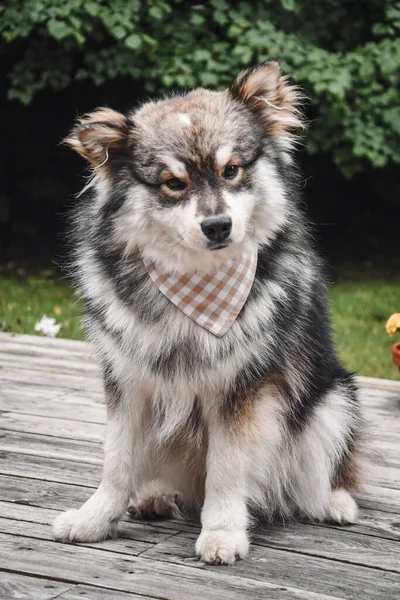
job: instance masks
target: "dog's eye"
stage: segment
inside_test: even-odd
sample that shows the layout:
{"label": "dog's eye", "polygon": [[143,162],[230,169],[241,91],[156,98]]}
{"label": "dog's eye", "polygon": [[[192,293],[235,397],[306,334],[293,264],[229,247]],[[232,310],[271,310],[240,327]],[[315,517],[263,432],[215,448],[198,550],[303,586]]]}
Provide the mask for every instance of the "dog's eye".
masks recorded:
{"label": "dog's eye", "polygon": [[166,186],[170,189],[174,191],[181,191],[185,189],[187,185],[185,182],[177,178],[170,178],[164,182]]}
{"label": "dog's eye", "polygon": [[224,170],[223,173],[223,177],[226,179],[234,179],[237,175],[239,171],[239,166],[237,165],[227,165]]}

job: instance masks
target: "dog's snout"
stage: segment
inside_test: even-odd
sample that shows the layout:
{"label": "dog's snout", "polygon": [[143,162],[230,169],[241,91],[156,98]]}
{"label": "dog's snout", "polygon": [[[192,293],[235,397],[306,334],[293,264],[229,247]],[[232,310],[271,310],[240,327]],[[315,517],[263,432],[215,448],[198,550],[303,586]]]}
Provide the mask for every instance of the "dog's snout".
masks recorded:
{"label": "dog's snout", "polygon": [[201,227],[202,231],[207,238],[211,241],[217,242],[221,242],[227,239],[231,233],[232,225],[232,220],[230,216],[226,215],[216,215],[214,216],[207,217],[201,222]]}

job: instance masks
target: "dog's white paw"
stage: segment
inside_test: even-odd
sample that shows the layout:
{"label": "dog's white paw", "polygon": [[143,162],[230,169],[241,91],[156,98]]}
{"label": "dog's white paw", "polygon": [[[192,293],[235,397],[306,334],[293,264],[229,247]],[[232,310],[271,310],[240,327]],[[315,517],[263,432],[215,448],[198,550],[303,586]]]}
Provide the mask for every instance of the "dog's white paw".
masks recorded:
{"label": "dog's white paw", "polygon": [[331,499],[329,505],[327,519],[343,525],[356,522],[358,511],[357,504],[350,494],[345,489],[337,489],[332,492]]}
{"label": "dog's white paw", "polygon": [[228,530],[216,530],[212,531],[202,531],[196,543],[196,554],[200,559],[209,564],[232,564],[237,560],[243,558],[248,554],[249,548],[249,543],[246,531],[242,530],[226,531]]}
{"label": "dog's white paw", "polygon": [[53,536],[55,540],[66,542],[94,542],[103,540],[110,537],[115,537],[117,529],[117,521],[111,522],[107,520],[100,514],[95,514],[84,509],[77,510],[73,509],[63,513],[56,518],[53,524]]}

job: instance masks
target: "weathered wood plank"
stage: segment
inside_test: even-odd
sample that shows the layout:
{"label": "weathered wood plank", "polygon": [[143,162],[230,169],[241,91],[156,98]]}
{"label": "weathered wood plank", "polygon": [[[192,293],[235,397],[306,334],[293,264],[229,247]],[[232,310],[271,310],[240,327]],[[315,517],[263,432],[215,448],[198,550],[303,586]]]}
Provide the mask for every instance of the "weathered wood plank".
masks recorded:
{"label": "weathered wood plank", "polygon": [[67,351],[90,352],[90,347],[88,343],[83,341],[60,338],[52,338],[41,336],[0,332],[0,343],[1,347],[5,347],[5,345],[9,343],[13,344],[19,342],[25,346],[29,345],[38,346],[49,348],[63,348]]}
{"label": "weathered wood plank", "polygon": [[385,414],[396,414],[400,407],[400,383],[398,391],[388,390],[381,390],[364,388],[359,391],[362,404],[366,410],[372,410],[378,413]]}
{"label": "weathered wood plank", "polygon": [[287,524],[283,526],[277,526],[271,527],[267,530],[254,532],[252,536],[252,542],[257,545],[266,546],[330,559],[388,570],[400,574],[400,536],[395,540],[388,540],[369,535],[364,535],[354,532],[352,528],[344,528],[340,530],[305,524]]}
{"label": "weathered wood plank", "polygon": [[129,600],[133,599],[141,600],[145,600],[146,598],[157,599],[157,596],[152,596],[140,594],[140,595],[130,592],[118,592],[114,590],[109,590],[102,588],[91,586],[86,586],[79,585],[71,587],[71,589],[61,595],[57,596],[57,600]]}
{"label": "weathered wood plank", "polygon": [[32,415],[28,415],[21,413],[14,413],[4,411],[0,413],[0,427],[5,430],[39,434],[64,438],[90,441],[95,442],[101,442],[104,438],[105,426],[98,423],[83,422],[79,423],[75,421],[65,419]]}
{"label": "weathered wood plank", "polygon": [[84,404],[86,403],[93,404],[93,403],[103,405],[105,408],[105,396],[102,384],[99,389],[102,391],[97,391],[91,390],[88,392],[81,391],[79,392],[75,391],[71,392],[67,392],[62,398],[64,400],[71,403]]}
{"label": "weathered wood plank", "polygon": [[[79,341],[77,346],[75,340],[72,348],[66,348],[64,343],[58,343],[62,338],[56,340],[56,343],[45,343],[37,344],[38,338],[34,336],[34,342],[27,342],[24,336],[8,339],[5,343],[2,337],[0,337],[0,355],[5,354],[9,355],[41,357],[45,360],[45,357],[56,358],[65,358],[66,360],[77,361],[75,360],[90,362],[92,359],[90,346],[86,344],[80,345]],[[39,340],[44,340],[41,336]]]}
{"label": "weathered wood plank", "polygon": [[[33,577],[29,577],[16,573],[5,572],[3,570],[0,574],[0,600],[53,600],[60,597],[63,592],[67,592],[75,587],[68,583],[64,583],[48,579]],[[67,595],[68,600],[72,600],[74,596],[68,597]]]}
{"label": "weathered wood plank", "polygon": [[396,489],[382,487],[371,485],[364,485],[363,490],[357,493],[356,497],[360,506],[367,508],[371,508],[397,514],[400,512],[400,491]]}
{"label": "weathered wood plank", "polygon": [[376,464],[391,466],[396,468],[400,467],[400,435],[395,439],[378,439],[380,440],[375,439],[372,446],[372,453],[373,455],[370,461]]}
{"label": "weathered wood plank", "polygon": [[63,459],[87,463],[102,464],[103,456],[102,444],[98,442],[75,440],[32,433],[17,432],[0,429],[0,451],[10,452],[20,454],[24,454]]}
{"label": "weathered wood plank", "polygon": [[393,390],[397,392],[400,390],[400,381],[375,378],[370,377],[358,376],[357,379],[358,385],[362,388],[367,388],[372,389],[376,388],[384,391],[389,390]]}
{"label": "weathered wood plank", "polygon": [[0,400],[5,403],[8,399],[15,400],[20,400],[21,404],[27,403],[34,399],[38,398],[48,402],[66,394],[68,392],[61,390],[61,391],[57,388],[53,388],[47,387],[47,388],[31,386],[32,387],[24,387],[20,386],[10,387],[2,382],[0,385]]}
{"label": "weathered wood plank", "polygon": [[72,391],[49,386],[44,387],[40,385],[31,384],[30,386],[24,385],[18,385],[17,382],[11,383],[0,382],[0,397],[5,403],[9,398],[13,401],[19,399],[22,405],[27,404],[32,400],[42,400],[56,402],[64,400],[70,404],[91,405],[104,405],[104,396],[103,392],[98,392],[92,391],[85,393],[76,391]]}
{"label": "weathered wood plank", "polygon": [[221,569],[216,573],[196,562],[197,568],[180,565],[172,566],[163,562],[156,562],[138,557],[133,557],[80,546],[66,545],[20,537],[16,537],[0,534],[0,563],[33,575],[40,574],[47,577],[51,576],[75,583],[101,586],[109,589],[157,596],[169,600],[203,599],[205,597],[215,600],[223,598],[234,600],[245,598],[253,599],[267,596],[271,598],[313,598],[309,595],[292,595],[290,586],[285,590],[279,585],[261,581],[247,580]]}
{"label": "weathered wood plank", "polygon": [[395,467],[386,465],[383,466],[378,464],[369,464],[368,467],[368,480],[372,485],[399,490],[400,490],[400,468]]}
{"label": "weathered wood plank", "polygon": [[[86,586],[78,585],[61,595],[56,599],[65,600],[123,600],[151,598],[158,598],[158,600],[166,600],[165,592],[162,598],[154,596],[140,595],[129,593],[112,591],[92,586]],[[320,594],[316,594],[292,588],[290,590],[277,586],[270,586],[265,592],[264,596],[247,595],[243,596],[244,600],[249,600],[265,598],[276,600],[298,599],[299,600],[340,600],[332,596],[328,596]],[[227,598],[223,592],[220,600]],[[249,586],[249,594],[253,589]],[[198,594],[197,598],[202,598]]]}
{"label": "weathered wood plank", "polygon": [[0,454],[0,474],[7,475],[12,475],[20,477],[26,477],[39,480],[69,483],[91,487],[97,487],[100,482],[101,476],[101,466],[97,464],[83,463],[79,463],[75,461],[62,460],[46,457],[45,458],[33,455],[14,454],[2,451]]}
{"label": "weathered wood plank", "polygon": [[94,363],[84,360],[80,361],[76,360],[71,361],[64,358],[51,358],[47,356],[45,358],[28,355],[23,355],[0,353],[0,366],[4,369],[20,369],[22,368],[49,375],[61,373],[68,374],[72,373],[89,378],[99,378],[99,372]]}
{"label": "weathered wood plank", "polygon": [[[332,593],[342,595],[346,598],[360,598],[360,590],[362,590],[362,598],[368,598],[373,596],[396,598],[400,587],[400,577],[398,573],[399,566],[398,562],[393,561],[392,566],[396,564],[396,573],[391,572],[393,585],[389,585],[387,592],[379,588],[379,581],[382,581],[382,572],[376,571],[369,583],[361,584],[361,578],[366,575],[367,571],[359,571],[358,565],[362,565],[362,557],[359,563],[353,553],[359,552],[362,547],[362,542],[351,551],[349,547],[345,553],[332,551],[332,557],[336,563],[319,561],[317,571],[314,576],[325,582],[324,593]],[[296,560],[297,551],[290,551],[286,557],[282,559],[283,568],[272,564],[279,557],[273,553],[272,548],[261,548],[256,545],[252,545],[250,557],[246,562],[239,562],[236,566],[236,572],[244,577],[261,578],[263,569],[267,568],[268,579],[275,582],[276,575],[283,584],[282,578],[289,572],[288,576],[302,588],[311,584],[305,582],[309,577],[303,577],[300,572],[295,573],[292,568],[300,567],[303,560],[307,561],[306,557],[298,555]],[[184,561],[190,559],[193,545],[193,534],[181,533],[159,544],[142,554],[144,558],[151,558],[157,560],[164,560],[176,564],[180,564]],[[313,571],[315,555],[309,548],[309,568]],[[338,577],[350,578],[336,583],[328,580],[335,572]],[[349,558],[353,564],[348,565],[340,563],[346,563]],[[395,546],[397,542],[391,542],[391,547]],[[274,567],[277,569],[272,575],[271,571]],[[357,536],[362,539],[369,536]],[[357,590],[352,587],[358,588],[358,584],[362,586]],[[352,573],[355,578],[352,584]],[[304,568],[308,568],[305,561]],[[327,557],[330,552],[326,550]],[[388,576],[387,570],[384,577]]]}
{"label": "weathered wood plank", "polygon": [[89,422],[104,424],[106,421],[106,407],[98,403],[86,404],[81,404],[74,402],[69,402],[68,398],[59,395],[57,399],[34,397],[29,398],[27,401],[20,398],[15,394],[7,392],[0,395],[0,411],[19,413],[46,417],[59,418],[76,421]]}
{"label": "weathered wood plank", "polygon": [[[398,540],[389,540],[352,532],[348,530],[337,531],[306,524],[287,524],[283,526],[271,526],[264,530],[257,530],[252,533],[252,548],[259,546],[322,558],[326,558],[341,562],[376,568],[400,574],[400,549]],[[158,560],[163,560],[180,563],[183,557],[189,557],[197,537],[197,532],[182,532],[154,546],[145,552],[145,556]]]}
{"label": "weathered wood plank", "polygon": [[69,508],[77,508],[93,494],[94,488],[83,485],[68,485],[67,483],[53,482],[21,476],[8,476],[0,474],[0,500],[25,505],[29,505],[47,508],[53,508],[59,511],[65,510]]}
{"label": "weathered wood plank", "polygon": [[268,548],[254,547],[248,559],[225,569],[204,565],[192,559],[193,550],[189,539],[191,550],[180,547],[180,562],[172,564],[163,560],[155,561],[144,555],[136,557],[86,547],[65,545],[42,540],[32,540],[28,537],[17,537],[0,534],[0,566],[26,573],[92,585],[101,585],[110,589],[157,595],[170,600],[191,598],[195,599],[207,597],[211,599],[230,598],[260,598],[266,595],[271,599],[271,585],[280,587],[278,598],[285,598],[280,592],[290,592],[292,587],[309,592],[324,594],[349,600],[359,600],[360,589],[365,600],[397,599],[400,582],[400,576],[386,571],[384,578],[379,570],[336,562],[333,570],[331,561]]}
{"label": "weathered wood plank", "polygon": [[[129,524],[123,523],[121,526],[121,536],[116,540],[109,540],[96,543],[88,543],[83,545],[86,547],[92,547],[113,552],[117,552],[131,556],[137,556],[154,546],[154,543],[135,539],[135,531]],[[51,525],[52,521],[57,514],[54,510],[50,519],[43,517],[48,522],[44,524],[0,517],[0,527],[2,533],[17,536],[30,537],[28,538],[33,539],[53,541]],[[164,533],[164,539],[170,537]],[[172,535],[177,534],[174,531]]]}
{"label": "weathered wood plank", "polygon": [[93,391],[101,395],[104,391],[99,377],[83,376],[75,375],[73,372],[64,374],[52,373],[47,378],[43,373],[33,370],[17,368],[0,368],[0,389],[12,387],[29,386],[57,388],[62,391],[65,390],[68,392],[75,391],[89,393]]}
{"label": "weathered wood plank", "polygon": [[400,424],[400,417],[389,413],[385,414],[378,412],[374,412],[368,408],[365,412],[366,421],[369,428],[369,434],[372,435],[372,440],[377,439],[386,438],[388,434],[398,439]]}

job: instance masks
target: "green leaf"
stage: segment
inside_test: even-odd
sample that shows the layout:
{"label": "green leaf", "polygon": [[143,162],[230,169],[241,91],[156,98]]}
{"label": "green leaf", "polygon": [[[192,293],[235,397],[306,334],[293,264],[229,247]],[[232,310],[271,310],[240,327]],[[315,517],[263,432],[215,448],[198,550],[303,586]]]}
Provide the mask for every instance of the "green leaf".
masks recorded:
{"label": "green leaf", "polygon": [[70,27],[64,22],[56,19],[50,19],[47,24],[47,28],[51,36],[57,40],[61,40],[70,35],[72,31]]}
{"label": "green leaf", "polygon": [[158,41],[152,37],[146,34],[142,34],[142,41],[153,47],[155,47],[158,45]]}
{"label": "green leaf", "polygon": [[224,11],[229,9],[229,5],[227,1],[225,0],[211,0],[211,4],[218,10],[220,11]]}
{"label": "green leaf", "polygon": [[137,34],[131,34],[126,38],[124,42],[126,47],[132,50],[136,50],[140,49],[142,45],[142,41],[141,37]]}
{"label": "green leaf", "polygon": [[196,49],[193,54],[193,59],[196,61],[206,61],[210,59],[211,55],[210,51],[205,49]]}
{"label": "green leaf", "polygon": [[119,25],[117,25],[111,28],[111,32],[116,39],[120,39],[124,38],[126,34],[126,29]]}
{"label": "green leaf", "polygon": [[280,0],[280,2],[282,6],[286,11],[291,12],[297,12],[299,11],[299,7],[296,0]]}
{"label": "green leaf", "polygon": [[200,74],[201,85],[206,86],[213,86],[217,85],[218,81],[218,76],[214,73],[204,72]]}
{"label": "green leaf", "polygon": [[203,25],[203,24],[205,21],[205,17],[197,12],[193,12],[190,17],[190,23],[195,26]]}
{"label": "green leaf", "polygon": [[164,14],[160,7],[158,6],[151,6],[149,10],[149,16],[153,18],[154,19],[159,20],[163,19],[164,15]]}
{"label": "green leaf", "polygon": [[88,13],[92,16],[97,16],[99,13],[101,8],[99,4],[94,2],[84,2],[84,7],[87,13]]}

